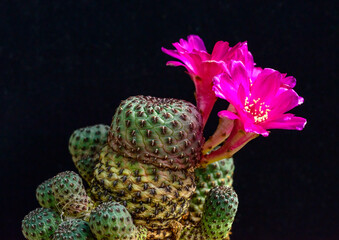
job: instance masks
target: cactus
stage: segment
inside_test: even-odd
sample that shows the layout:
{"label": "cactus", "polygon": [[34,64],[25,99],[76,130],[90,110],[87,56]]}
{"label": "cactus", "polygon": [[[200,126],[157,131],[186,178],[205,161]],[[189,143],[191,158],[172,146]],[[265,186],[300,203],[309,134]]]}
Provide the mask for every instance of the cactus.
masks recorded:
{"label": "cactus", "polygon": [[89,213],[93,207],[93,201],[89,198],[83,185],[82,180],[79,175],[74,172],[70,171],[66,171],[61,173],[60,173],[53,178],[52,191],[53,194],[57,203],[57,206],[60,212],[61,211],[63,215],[71,217],[88,217]]}
{"label": "cactus", "polygon": [[[306,119],[283,113],[304,101],[293,90],[295,79],[273,70],[256,67],[245,42],[232,47],[226,42],[220,41],[215,45],[212,54],[208,53],[202,40],[198,36],[192,35],[173,44],[176,50],[161,50],[180,61],[169,61],[167,65],[184,66],[195,84],[197,107],[187,101],[169,98],[159,98],[142,95],[131,97],[121,102],[114,115],[110,127],[100,124],[75,130],[69,140],[69,149],[74,163],[80,174],[90,186],[86,190],[79,175],[69,171],[63,172],[39,185],[36,191],[36,197],[40,205],[47,208],[37,209],[26,216],[22,223],[23,234],[30,240],[41,239],[96,239],[100,240],[117,239],[131,239],[138,240],[153,239],[210,240],[228,240],[238,205],[237,195],[232,188],[234,166],[232,156],[248,143],[259,135],[268,136],[270,128],[278,128],[302,130],[306,123]],[[218,128],[205,144],[203,130],[217,97],[227,100],[230,104],[227,109],[218,113],[220,118]],[[56,213],[55,209],[67,218],[52,235],[61,219]],[[282,98],[291,104],[280,104]]]}
{"label": "cactus", "polygon": [[98,240],[115,239],[126,239],[141,240],[146,239],[147,232],[142,228],[140,229],[134,225],[133,220],[130,214],[124,206],[116,202],[105,202],[100,205],[94,209],[91,213],[89,221],[89,225],[91,230],[95,236]]}
{"label": "cactus", "polygon": [[44,208],[37,208],[29,213],[29,214],[25,216],[22,222],[22,232],[26,239],[31,240],[49,240],[51,236],[57,228],[61,221],[61,217],[59,215],[55,210]]}
{"label": "cactus", "polygon": [[73,240],[95,240],[95,239],[93,235],[87,222],[79,219],[69,219],[69,220],[62,222],[58,227],[53,235],[53,240],[64,240],[68,239]]}
{"label": "cactus", "polygon": [[194,105],[186,101],[168,98],[159,98],[147,96],[135,96],[127,99],[120,104],[113,118],[108,138],[108,142],[114,151],[128,157],[159,167],[164,167],[174,169],[185,169],[193,167],[199,162],[201,155],[200,153],[203,141],[202,132],[202,118],[198,111]]}
{"label": "cactus", "polygon": [[101,124],[96,125],[78,129],[74,131],[69,140],[69,152],[71,153],[73,161],[81,176],[89,183],[92,181],[94,168],[98,161],[98,155],[101,149],[107,142],[107,138],[109,130],[109,126]]}
{"label": "cactus", "polygon": [[237,195],[234,190],[230,187],[220,186],[211,189],[206,199],[204,207],[204,212],[201,220],[201,224],[204,234],[212,239],[221,239],[225,238],[227,233],[230,231],[237,211],[238,205],[238,199]]}
{"label": "cactus", "polygon": [[36,190],[36,198],[41,206],[45,208],[48,208],[57,209],[56,203],[52,190],[53,178],[50,178],[39,185]]}
{"label": "cactus", "polygon": [[144,224],[153,229],[169,227],[170,220],[178,219],[188,210],[189,202],[195,188],[193,173],[183,170],[174,171],[169,169],[158,168],[150,164],[144,164],[130,158],[124,157],[114,152],[109,146],[103,148],[100,158],[100,162],[95,171],[95,178],[92,183],[92,193],[98,200],[107,201],[118,201],[125,205],[133,217],[135,221],[142,225]]}
{"label": "cactus", "polygon": [[206,240],[210,239],[219,240],[229,239],[229,235],[234,218],[237,211],[238,203],[238,199],[237,195],[234,190],[230,187],[226,186],[219,186],[211,189],[208,194],[205,202],[202,216],[201,220],[197,226],[189,225],[185,227],[181,233],[180,240],[189,240],[193,239],[202,240]]}
{"label": "cactus", "polygon": [[201,218],[206,197],[211,188],[218,186],[232,186],[233,180],[233,176],[234,168],[233,157],[228,159],[224,159],[217,162],[212,163],[205,168],[196,168],[195,171],[196,186],[197,184],[196,190],[191,200],[189,211],[190,211],[189,218],[191,222],[195,223],[199,222]]}

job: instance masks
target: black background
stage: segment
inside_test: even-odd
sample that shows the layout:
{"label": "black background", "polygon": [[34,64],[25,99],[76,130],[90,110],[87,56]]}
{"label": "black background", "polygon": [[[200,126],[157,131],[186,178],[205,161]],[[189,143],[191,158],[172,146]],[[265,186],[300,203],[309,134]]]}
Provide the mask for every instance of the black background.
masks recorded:
{"label": "black background", "polygon": [[[109,124],[115,109],[121,100],[137,94],[179,98],[194,102],[193,84],[182,68],[165,67],[165,62],[172,59],[161,52],[161,45],[171,49],[171,43],[194,33],[202,37],[209,51],[217,40],[229,41],[232,46],[246,40],[258,66],[273,68],[297,77],[296,91],[305,98],[305,103],[292,112],[309,120],[303,132],[295,131],[274,130],[267,138],[261,137],[251,142],[236,155],[235,188],[239,196],[240,204],[233,230],[232,240],[276,239],[321,240],[338,239],[338,199],[336,195],[338,186],[335,178],[338,174],[336,129],[338,120],[336,72],[338,49],[338,12],[333,1],[259,1],[164,1],[0,1],[0,83],[1,89],[0,93],[1,211],[1,239],[23,239],[20,228],[21,221],[26,214],[38,206],[35,197],[35,188],[44,180],[64,170],[75,170],[67,149],[68,138],[74,129],[98,123]],[[206,137],[212,133],[217,122],[216,112],[226,107],[226,102],[219,100],[206,128]]]}

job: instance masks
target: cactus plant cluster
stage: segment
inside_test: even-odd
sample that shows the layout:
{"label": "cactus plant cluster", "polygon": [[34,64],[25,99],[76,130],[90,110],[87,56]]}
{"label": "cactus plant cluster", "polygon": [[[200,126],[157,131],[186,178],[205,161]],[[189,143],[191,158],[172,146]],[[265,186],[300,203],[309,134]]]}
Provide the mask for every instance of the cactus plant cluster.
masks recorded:
{"label": "cactus plant cluster", "polygon": [[[27,215],[22,225],[23,233],[27,239],[36,239],[35,236],[43,236],[47,239],[66,239],[72,237],[76,239],[186,239],[198,236],[208,240],[215,232],[205,232],[207,222],[196,218],[203,217],[207,209],[204,202],[210,188],[231,185],[234,165],[231,158],[210,165],[205,169],[196,168],[200,160],[203,141],[202,133],[201,116],[194,105],[182,100],[168,99],[140,96],[135,96],[123,101],[117,109],[110,127],[100,124],[79,129],[72,134],[69,141],[69,150],[75,165],[80,175],[72,171],[62,172],[40,184],[36,190],[36,197],[41,207]],[[49,224],[47,230],[39,228],[39,223],[31,226],[28,219],[38,219]],[[89,184],[86,190],[82,178]],[[223,237],[227,236],[229,230],[226,230]],[[46,211],[48,220],[43,217]],[[232,224],[233,219],[227,223]]]}
{"label": "cactus plant cluster", "polygon": [[[28,240],[45,239],[61,240],[68,239],[106,240],[117,239],[143,240],[150,239],[206,240],[211,239],[217,240],[230,239],[231,228],[238,208],[238,197],[232,187],[234,167],[232,155],[260,133],[265,136],[266,132],[253,130],[263,126],[277,126],[262,124],[269,118],[270,106],[259,102],[260,98],[249,105],[248,98],[243,109],[247,113],[243,115],[239,106],[229,106],[228,110],[219,113],[220,119],[218,128],[205,144],[203,129],[216,99],[227,86],[226,82],[213,87],[212,78],[224,71],[231,75],[232,66],[240,62],[252,71],[253,59],[247,49],[247,44],[242,43],[232,48],[223,42],[218,42],[211,56],[207,53],[201,40],[196,36],[190,36],[188,41],[182,40],[174,45],[178,50],[162,50],[185,63],[169,62],[173,66],[185,65],[195,84],[196,90],[197,106],[184,100],[146,96],[141,95],[127,98],[117,107],[110,126],[101,124],[78,129],[74,131],[69,140],[69,151],[79,175],[72,171],[62,172],[40,184],[36,190],[36,197],[40,207],[30,212],[22,221],[22,233]],[[281,92],[289,92],[293,84],[285,75],[276,74],[268,80],[277,81],[276,76],[281,76],[280,81],[275,83],[277,90],[281,84]],[[298,127],[305,122],[298,118],[298,122],[281,124],[278,126]],[[237,90],[242,83],[232,83],[229,93]],[[241,97],[254,84],[251,80],[246,89],[239,90]],[[249,123],[251,116],[256,122]],[[236,81],[240,73],[233,76]],[[218,95],[213,94],[215,88]],[[245,77],[252,76],[250,72]],[[255,106],[258,101],[261,105]]]}

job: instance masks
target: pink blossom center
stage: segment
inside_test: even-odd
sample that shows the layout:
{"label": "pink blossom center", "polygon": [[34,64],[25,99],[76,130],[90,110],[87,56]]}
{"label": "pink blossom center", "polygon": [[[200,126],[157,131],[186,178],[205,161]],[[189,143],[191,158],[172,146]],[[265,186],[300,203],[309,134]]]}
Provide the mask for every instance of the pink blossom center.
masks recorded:
{"label": "pink blossom center", "polygon": [[245,100],[244,108],[246,112],[250,113],[253,116],[255,123],[260,123],[265,121],[269,118],[268,116],[270,111],[269,106],[263,100],[262,102],[260,98],[254,99],[249,99],[249,97],[246,97]]}

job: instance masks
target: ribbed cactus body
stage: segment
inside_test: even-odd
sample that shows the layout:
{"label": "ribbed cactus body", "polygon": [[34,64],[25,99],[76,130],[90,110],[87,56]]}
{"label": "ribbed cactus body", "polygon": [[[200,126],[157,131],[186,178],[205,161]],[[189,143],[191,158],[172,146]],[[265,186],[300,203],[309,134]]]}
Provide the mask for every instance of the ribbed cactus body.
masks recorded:
{"label": "ribbed cactus body", "polygon": [[100,205],[92,211],[90,216],[89,223],[91,230],[98,240],[104,240],[108,239],[112,240],[115,239],[138,240],[146,239],[147,232],[143,229],[140,230],[134,225],[133,220],[130,214],[124,206],[116,202],[105,202]]}
{"label": "ribbed cactus body", "polygon": [[36,197],[39,203],[42,207],[47,208],[57,209],[56,203],[57,204],[52,191],[53,178],[50,178],[39,185],[36,190]]}
{"label": "ribbed cactus body", "polygon": [[109,130],[109,126],[101,124],[96,125],[78,129],[74,131],[69,140],[69,152],[71,153],[73,161],[80,174],[89,184],[92,179],[94,168],[98,161],[98,156],[101,149],[107,142],[107,138]]}
{"label": "ribbed cactus body", "polygon": [[89,198],[83,185],[82,180],[80,176],[74,172],[70,171],[67,171],[60,173],[53,178],[52,191],[57,204],[58,209],[63,215],[73,217],[86,217],[89,213],[93,207],[93,201]]}
{"label": "ribbed cactus body", "polygon": [[53,240],[95,240],[94,236],[93,235],[87,222],[83,220],[79,219],[69,219],[69,220],[62,222],[58,227],[53,235]]}
{"label": "ribbed cactus body", "polygon": [[125,205],[137,223],[154,229],[168,227],[170,221],[178,219],[188,210],[189,201],[195,189],[194,177],[193,173],[183,170],[174,170],[156,167],[150,164],[144,164],[130,158],[127,158],[114,152],[110,147],[104,147],[100,155],[100,162],[95,171],[95,178],[92,183],[92,194],[98,199],[104,201],[118,201]]}
{"label": "ribbed cactus body", "polygon": [[57,228],[61,221],[61,217],[59,215],[55,210],[44,208],[37,208],[29,213],[29,214],[25,216],[22,222],[22,232],[26,239],[31,240],[49,240],[51,236]]}
{"label": "ribbed cactus body", "polygon": [[160,98],[145,96],[135,96],[127,99],[120,104],[113,118],[108,139],[110,146],[117,152],[126,156],[142,162],[152,164],[158,167],[164,167],[174,169],[186,169],[195,166],[200,159],[200,155],[203,138],[202,133],[202,119],[196,107],[187,101],[167,98]]}
{"label": "ribbed cactus body", "polygon": [[222,186],[232,186],[233,181],[233,177],[234,167],[233,158],[228,159],[224,159],[217,162],[212,163],[205,168],[199,168],[195,169],[196,190],[191,200],[189,211],[190,211],[189,219],[194,223],[196,223],[200,221],[203,211],[203,207],[208,193],[213,187]]}

